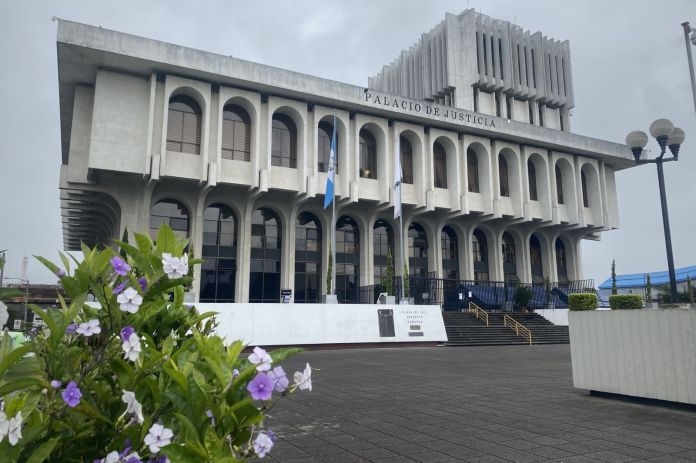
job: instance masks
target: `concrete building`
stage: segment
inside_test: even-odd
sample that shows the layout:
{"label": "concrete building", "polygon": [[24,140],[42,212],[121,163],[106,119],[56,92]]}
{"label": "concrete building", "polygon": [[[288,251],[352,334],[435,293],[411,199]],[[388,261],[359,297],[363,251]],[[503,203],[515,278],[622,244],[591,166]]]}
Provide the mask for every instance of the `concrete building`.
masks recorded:
{"label": "concrete building", "polygon": [[[648,280],[648,276],[650,276],[651,293],[651,300],[654,301],[658,300],[661,292],[669,293],[669,275],[668,271],[659,271],[655,272],[651,272],[631,274],[622,274],[616,275],[616,280],[617,294],[637,294],[645,299]],[[678,292],[683,293],[682,298],[687,299],[683,302],[688,302],[688,285],[687,281],[691,279],[691,284],[696,285],[696,265],[694,265],[675,269],[675,274]],[[600,296],[607,299],[611,295],[612,287],[612,280],[610,276],[598,286],[598,292]]]}
{"label": "concrete building", "polygon": [[635,164],[626,146],[570,133],[573,97],[569,46],[469,10],[450,16],[376,76],[364,88],[60,19],[57,37],[62,145],[60,185],[65,249],[78,249],[80,242],[108,245],[125,231],[155,230],[163,221],[190,238],[193,252],[207,261],[195,273],[194,290],[203,302],[277,302],[280,288],[293,288],[296,302],[318,302],[325,290],[331,217],[322,209],[329,148],[335,118],[338,143],[336,184],[337,210],[337,287],[340,299],[353,302],[357,288],[379,282],[386,273],[388,248],[398,263],[401,245],[393,211],[392,168],[398,136],[404,174],[402,195],[410,274],[459,280],[540,282],[545,276],[555,283],[582,279],[580,243],[618,226],[615,172]]}

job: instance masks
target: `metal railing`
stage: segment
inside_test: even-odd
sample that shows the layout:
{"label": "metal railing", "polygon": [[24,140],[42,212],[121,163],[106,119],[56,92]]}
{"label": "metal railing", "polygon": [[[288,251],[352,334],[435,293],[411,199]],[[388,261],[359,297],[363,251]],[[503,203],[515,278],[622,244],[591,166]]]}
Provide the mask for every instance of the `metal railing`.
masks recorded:
{"label": "metal railing", "polygon": [[526,327],[510,316],[506,314],[504,317],[504,326],[508,326],[515,331],[516,335],[525,337],[529,340],[529,345],[533,345],[533,339],[532,332]]}
{"label": "metal railing", "polygon": [[469,302],[469,306],[468,311],[473,314],[478,319],[485,321],[487,327],[488,325],[489,327],[489,318],[488,313],[479,307],[474,303],[473,302]]}

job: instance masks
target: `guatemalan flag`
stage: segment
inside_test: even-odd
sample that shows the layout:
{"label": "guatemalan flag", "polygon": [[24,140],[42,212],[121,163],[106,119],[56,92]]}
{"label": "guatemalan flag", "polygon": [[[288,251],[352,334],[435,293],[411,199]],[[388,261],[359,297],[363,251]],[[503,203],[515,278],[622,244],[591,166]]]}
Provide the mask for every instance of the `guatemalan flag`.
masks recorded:
{"label": "guatemalan flag", "polygon": [[328,171],[325,195],[324,204],[324,210],[334,201],[335,170],[336,142],[336,121],[334,115],[333,131],[330,151]]}
{"label": "guatemalan flag", "polygon": [[397,132],[396,138],[394,158],[394,181],[393,186],[394,192],[394,196],[393,200],[394,204],[394,219],[401,217],[401,194],[402,172],[400,149],[400,136]]}

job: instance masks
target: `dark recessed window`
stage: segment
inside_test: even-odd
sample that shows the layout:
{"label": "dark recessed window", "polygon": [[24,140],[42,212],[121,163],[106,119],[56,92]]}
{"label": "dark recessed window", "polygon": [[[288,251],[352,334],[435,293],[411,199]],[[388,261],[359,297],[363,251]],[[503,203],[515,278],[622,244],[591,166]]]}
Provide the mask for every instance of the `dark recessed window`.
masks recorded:
{"label": "dark recessed window", "polygon": [[185,95],[178,95],[171,98],[169,102],[167,125],[167,135],[166,150],[171,151],[193,154],[200,154],[202,118],[202,112],[200,107],[194,99]]}
{"label": "dark recessed window", "polygon": [[280,219],[272,210],[261,208],[254,211],[251,218],[251,245],[249,265],[250,276],[249,285],[249,302],[264,303],[272,303],[280,301],[281,236],[282,232]]}
{"label": "dark recessed window", "polygon": [[539,283],[543,282],[544,278],[543,269],[542,254],[541,245],[536,235],[531,235],[529,244],[530,258],[530,263],[532,278],[532,283]]}
{"label": "dark recessed window", "polygon": [[584,170],[581,170],[581,184],[583,200],[583,206],[585,207],[589,207],[589,201],[586,176]]}
{"label": "dark recessed window", "polygon": [[500,195],[504,197],[510,197],[509,183],[508,170],[508,165],[506,159],[501,153],[498,158],[499,175],[500,189]]}
{"label": "dark recessed window", "polygon": [[477,281],[489,281],[488,254],[488,250],[486,236],[478,229],[476,229],[473,234],[472,243],[472,250],[474,265],[474,279]]}
{"label": "dark recessed window", "polygon": [[375,224],[373,228],[373,253],[374,275],[374,284],[383,284],[384,280],[387,276],[387,271],[388,255],[391,250],[393,270],[395,275],[395,271],[398,266],[393,251],[393,234],[391,226],[384,220],[380,219]]}
{"label": "dark recessed window", "polygon": [[564,204],[564,197],[563,186],[562,173],[560,167],[556,163],[555,170],[555,180],[556,184],[557,200],[558,204]]}
{"label": "dark recessed window", "polygon": [[295,280],[294,301],[300,303],[320,303],[321,295],[322,234],[321,225],[316,216],[308,212],[303,212],[298,215],[296,223],[295,254]]}
{"label": "dark recessed window", "polygon": [[251,119],[246,111],[238,105],[225,105],[223,112],[222,141],[221,145],[222,149],[221,155],[222,159],[236,160],[250,162]]}
{"label": "dark recessed window", "polygon": [[448,279],[459,280],[459,266],[458,243],[456,233],[451,228],[446,226],[443,229],[441,233],[441,242],[442,262],[444,278]]}
{"label": "dark recessed window", "polygon": [[362,178],[377,179],[377,144],[374,136],[368,129],[362,128],[359,133],[360,167],[360,177]]}
{"label": "dark recessed window", "polygon": [[404,137],[400,137],[401,166],[402,168],[402,183],[407,184],[413,184],[413,155],[411,143]]}
{"label": "dark recessed window", "polygon": [[157,238],[157,233],[161,224],[167,224],[179,238],[188,238],[189,232],[190,217],[187,208],[181,203],[172,199],[165,199],[158,202],[151,207],[150,216],[150,235],[153,240]]}
{"label": "dark recessed window", "polygon": [[409,275],[413,277],[418,277],[423,278],[427,277],[428,269],[428,245],[427,236],[422,226],[417,223],[413,223],[409,226],[408,233],[409,269]]}
{"label": "dark recessed window", "polygon": [[235,289],[237,262],[237,220],[232,210],[227,206],[220,204],[213,204],[205,209],[203,217],[203,236],[202,257],[204,261],[201,266],[200,297],[200,302],[235,302]]}
{"label": "dark recessed window", "polygon": [[[328,172],[330,157],[331,145],[333,134],[333,124],[323,121],[318,124],[318,170],[321,172]],[[335,163],[334,168],[334,173],[338,174],[338,153],[336,153],[334,160]],[[338,150],[338,132],[336,135],[336,150]]]}
{"label": "dark recessed window", "polygon": [[534,201],[538,201],[537,182],[536,175],[536,171],[534,163],[530,160],[528,160],[528,174],[529,192],[530,200]]}
{"label": "dark recessed window", "polygon": [[288,115],[277,113],[273,115],[272,126],[272,147],[271,158],[273,166],[293,168],[297,168],[297,132],[296,127],[292,119]]}
{"label": "dark recessed window", "polygon": [[360,268],[360,239],[359,230],[356,222],[351,217],[343,216],[336,222],[335,242],[336,240],[336,292],[339,302],[346,303],[354,303],[358,302],[358,296]]}
{"label": "dark recessed window", "polygon": [[476,153],[472,148],[467,148],[467,167],[468,187],[468,191],[478,193],[480,192],[479,178],[478,165],[478,157]]}
{"label": "dark recessed window", "polygon": [[436,188],[447,188],[447,156],[444,147],[436,141],[433,147],[434,165],[434,180]]}

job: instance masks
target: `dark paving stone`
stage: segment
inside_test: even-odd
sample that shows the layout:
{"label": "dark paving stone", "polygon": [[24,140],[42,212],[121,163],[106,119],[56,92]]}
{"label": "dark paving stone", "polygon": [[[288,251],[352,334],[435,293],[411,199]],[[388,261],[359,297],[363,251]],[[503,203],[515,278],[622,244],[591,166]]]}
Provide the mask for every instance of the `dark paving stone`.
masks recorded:
{"label": "dark paving stone", "polygon": [[696,413],[689,410],[595,396],[573,388],[568,345],[456,348],[412,348],[305,352],[287,361],[284,367],[290,374],[308,362],[317,369],[313,374],[314,391],[299,393],[280,401],[265,423],[279,435],[279,442],[267,461],[290,463],[379,463],[520,462],[553,461],[570,463],[601,462],[669,462],[696,461]]}

